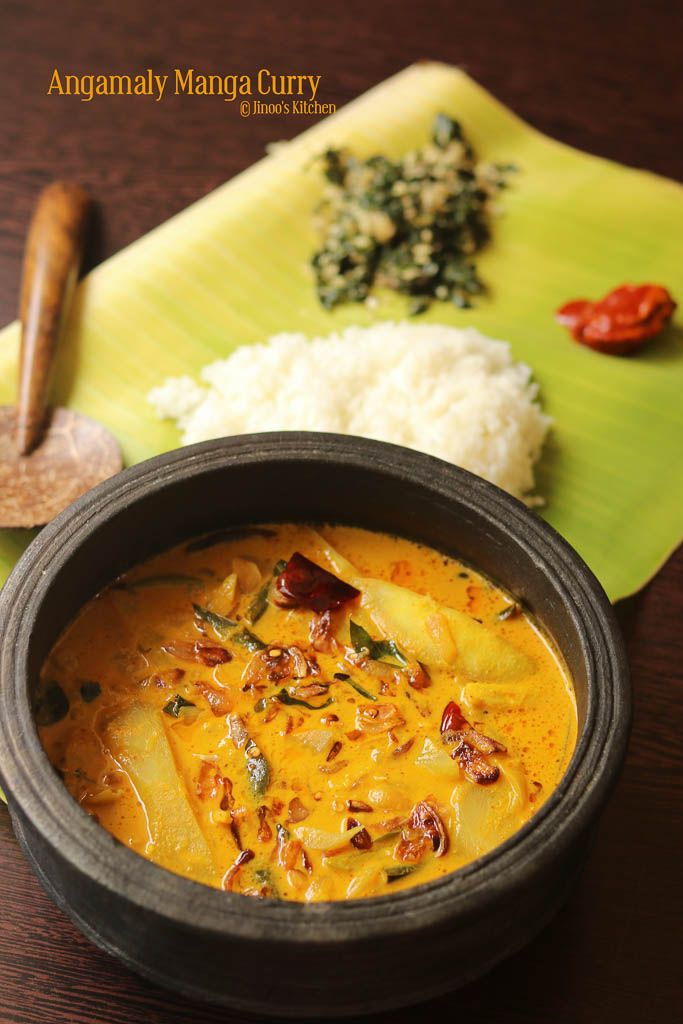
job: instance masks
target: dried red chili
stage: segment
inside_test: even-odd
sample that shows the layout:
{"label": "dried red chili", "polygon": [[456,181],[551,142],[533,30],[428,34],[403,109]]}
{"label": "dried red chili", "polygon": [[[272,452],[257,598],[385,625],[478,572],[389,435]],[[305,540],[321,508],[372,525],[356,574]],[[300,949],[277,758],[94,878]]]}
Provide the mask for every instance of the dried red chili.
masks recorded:
{"label": "dried red chili", "polygon": [[363,801],[355,799],[349,799],[347,802],[347,807],[349,811],[356,813],[372,813],[373,809],[371,805]]}
{"label": "dried red chili", "polygon": [[331,654],[335,653],[338,647],[338,643],[334,635],[334,625],[332,619],[332,612],[328,609],[327,611],[317,614],[311,621],[309,629],[309,640],[316,652]]}
{"label": "dried red chili", "polygon": [[210,645],[197,640],[193,642],[181,640],[167,642],[161,645],[162,650],[172,656],[185,661],[193,661],[209,667],[214,667],[232,660],[232,654],[224,648],[216,645]]}
{"label": "dried red chili", "polygon": [[283,607],[304,607],[317,612],[323,612],[338,608],[343,604],[359,596],[359,591],[296,551],[289,560],[285,568],[275,581],[275,602]]}
{"label": "dried red chili", "polygon": [[641,285],[624,285],[615,289],[596,303],[585,300],[572,300],[558,309],[555,316],[558,322],[567,327],[578,342],[603,353],[622,355],[632,351],[657,334],[668,324],[677,305],[666,289],[659,285],[645,284]]}
{"label": "dried red chili", "polygon": [[[362,829],[351,838],[351,844],[357,849],[365,851],[371,849],[373,842],[371,836],[365,828],[360,828]],[[356,818],[348,817],[346,825],[347,831],[359,826],[360,824]]]}
{"label": "dried red chili", "polygon": [[222,778],[217,770],[216,765],[206,761],[202,761],[199,771],[196,783],[196,792],[200,799],[215,798],[222,787]]}
{"label": "dried red chili", "polygon": [[310,813],[303,803],[300,798],[295,796],[289,803],[287,823],[297,823],[308,817]]}
{"label": "dried red chili", "polygon": [[442,857],[449,849],[449,838],[448,833],[432,801],[433,797],[419,802],[413,809],[407,827],[403,829],[401,839],[396,849],[396,857],[403,862],[416,862],[422,859],[427,850],[431,847],[436,857]]}
{"label": "dried red chili", "polygon": [[451,757],[455,759],[470,780],[481,785],[488,785],[498,780],[501,770],[495,765],[490,765],[486,758],[488,754],[508,752],[504,745],[472,728],[465,718],[456,701],[450,701],[444,709],[440,729],[444,743],[452,748]]}
{"label": "dried red chili", "polygon": [[[500,769],[495,765],[490,764],[482,753],[471,743],[461,737],[452,751],[451,757],[457,760],[461,768],[469,779],[473,782],[480,785],[489,785],[497,781],[500,775]],[[454,736],[462,736],[466,734],[455,733]]]}
{"label": "dried red chili", "polygon": [[222,881],[222,888],[228,891],[232,891],[234,881],[242,866],[254,859],[255,854],[252,850],[246,849],[241,852],[231,866],[226,872]]}
{"label": "dried red chili", "polygon": [[271,841],[272,835],[272,828],[267,820],[268,808],[264,805],[262,805],[257,808],[257,815],[259,823],[257,834],[258,840],[263,843]]}
{"label": "dried red chili", "polygon": [[454,701],[450,701],[446,706],[443,713],[439,732],[444,733],[462,729],[466,722],[459,705]]}

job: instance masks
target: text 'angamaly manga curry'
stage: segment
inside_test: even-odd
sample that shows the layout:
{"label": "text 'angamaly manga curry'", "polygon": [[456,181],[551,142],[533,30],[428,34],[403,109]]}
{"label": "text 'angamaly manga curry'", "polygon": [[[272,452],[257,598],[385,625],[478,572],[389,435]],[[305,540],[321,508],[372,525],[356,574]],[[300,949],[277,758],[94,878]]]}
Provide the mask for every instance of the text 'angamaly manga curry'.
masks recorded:
{"label": "text 'angamaly manga curry'", "polygon": [[396,537],[352,528],[279,525],[227,531],[180,546],[135,568],[90,601],[57,643],[44,666],[36,715],[45,749],[75,799],[122,843],[169,870],[218,888],[255,896],[315,902],[382,895],[446,875],[496,846],[527,822],[559,782],[572,753],[578,732],[574,694],[565,668],[539,628],[510,597],[469,568],[426,547]]}

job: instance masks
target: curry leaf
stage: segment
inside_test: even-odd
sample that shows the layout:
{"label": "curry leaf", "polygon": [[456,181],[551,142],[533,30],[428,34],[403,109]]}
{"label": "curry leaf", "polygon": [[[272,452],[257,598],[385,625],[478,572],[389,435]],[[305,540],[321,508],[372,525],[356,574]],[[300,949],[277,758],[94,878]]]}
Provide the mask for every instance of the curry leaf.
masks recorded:
{"label": "curry leaf", "polygon": [[260,619],[265,612],[268,606],[268,597],[270,586],[270,580],[261,587],[247,609],[246,614],[247,621],[253,625]]}
{"label": "curry leaf", "polygon": [[389,884],[414,872],[421,865],[410,865],[406,864],[389,867],[384,869],[386,880]]}
{"label": "curry leaf", "polygon": [[193,609],[196,617],[210,625],[224,640],[237,625],[235,621],[214,612],[193,602]]}
{"label": "curry leaf", "polygon": [[163,711],[171,717],[178,718],[183,708],[195,707],[196,705],[192,702],[187,700],[177,693],[175,697],[164,706]]}
{"label": "curry leaf", "polygon": [[265,649],[266,644],[246,627],[239,627],[236,621],[211,611],[197,604],[193,604],[194,613],[199,619],[208,623],[222,638],[226,639],[253,652]]}
{"label": "curry leaf", "polygon": [[277,693],[277,698],[282,704],[295,706],[294,705],[302,706],[311,710],[321,710],[333,703],[333,698],[329,697],[324,703],[318,706],[315,706],[301,699],[294,697],[284,688]]}
{"label": "curry leaf", "polygon": [[402,653],[394,641],[390,639],[380,640],[374,640],[367,631],[360,625],[350,620],[350,635],[351,643],[357,653],[368,652],[368,657],[373,660],[392,660],[403,666],[408,665],[408,660]]}
{"label": "curry leaf", "polygon": [[231,634],[230,639],[234,643],[244,647],[252,652],[256,652],[265,649],[267,645],[258,637],[244,626],[243,628],[237,630]]}
{"label": "curry leaf", "polygon": [[349,675],[345,673],[335,673],[334,678],[342,682],[346,682],[363,697],[372,701],[376,701],[377,697],[359,684]]}
{"label": "curry leaf", "polygon": [[280,894],[277,886],[275,882],[271,871],[267,868],[259,868],[254,871],[254,877],[259,884],[265,887],[266,891],[264,895],[272,899],[281,899]]}

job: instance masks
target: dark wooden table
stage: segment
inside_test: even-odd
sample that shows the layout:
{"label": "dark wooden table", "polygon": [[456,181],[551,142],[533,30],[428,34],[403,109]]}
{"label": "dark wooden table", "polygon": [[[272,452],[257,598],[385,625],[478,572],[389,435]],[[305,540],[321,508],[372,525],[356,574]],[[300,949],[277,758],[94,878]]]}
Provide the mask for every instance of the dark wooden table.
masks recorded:
{"label": "dark wooden table", "polygon": [[[463,3],[408,4],[393,0],[233,3],[228,0],[193,4],[170,0],[161,5],[111,0],[66,3],[1,0],[0,17],[0,323],[14,316],[24,231],[38,189],[56,174],[79,180],[100,200],[100,216],[87,259],[92,266],[255,161],[270,140],[289,137],[307,127],[308,117],[241,119],[235,108],[217,98],[117,99],[88,103],[45,95],[54,66],[72,74],[130,72],[192,66],[207,73],[272,71],[321,74],[320,99],[340,105],[415,59],[434,58],[460,64],[537,128],[586,150],[682,179],[680,41],[683,35],[683,7],[665,2],[621,0],[521,3],[491,0]],[[677,1018],[682,1004],[683,849],[683,551],[678,551],[643,593],[620,609],[634,673],[635,721],[626,770],[601,824],[584,876],[565,909],[532,945],[479,982],[450,997],[391,1017],[413,1022],[441,1018],[527,1024],[645,1024]],[[84,940],[48,900],[19,853],[4,806],[0,811],[0,1024],[117,1024],[237,1021],[240,1016],[187,1003],[136,978]]]}

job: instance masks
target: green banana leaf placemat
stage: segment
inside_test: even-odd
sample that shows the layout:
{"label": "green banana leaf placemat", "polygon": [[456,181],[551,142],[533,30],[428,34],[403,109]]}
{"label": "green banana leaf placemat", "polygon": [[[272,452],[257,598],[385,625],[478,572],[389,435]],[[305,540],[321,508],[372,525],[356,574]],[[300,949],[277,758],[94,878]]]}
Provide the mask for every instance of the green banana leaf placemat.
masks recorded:
{"label": "green banana leaf placemat", "polygon": [[[100,420],[119,438],[128,464],[178,445],[176,429],[158,421],[144,396],[166,376],[195,371],[234,348],[289,329],[318,335],[351,324],[406,317],[405,299],[386,295],[375,310],[348,304],[328,314],[317,302],[308,263],[316,241],[310,217],[323,185],[311,159],[329,145],[348,145],[363,156],[382,151],[393,157],[426,142],[435,114],[442,111],[460,120],[481,159],[513,162],[521,168],[501,200],[504,214],[493,223],[493,242],[477,262],[490,293],[467,312],[436,302],[424,320],[472,326],[493,337],[511,341],[514,356],[533,367],[545,408],[556,422],[538,471],[538,488],[548,501],[541,513],[580,551],[614,600],[634,592],[650,578],[680,540],[683,505],[683,331],[676,325],[633,358],[604,357],[575,344],[553,318],[555,307],[574,296],[596,298],[623,282],[658,282],[683,300],[683,189],[675,183],[577,152],[532,130],[459,70],[434,63],[412,66],[313,128],[97,268],[81,284],[66,335],[56,389],[56,399]],[[0,401],[12,402],[18,338],[16,323],[0,332]],[[0,532],[0,579],[4,577],[31,537],[29,532]]]}

